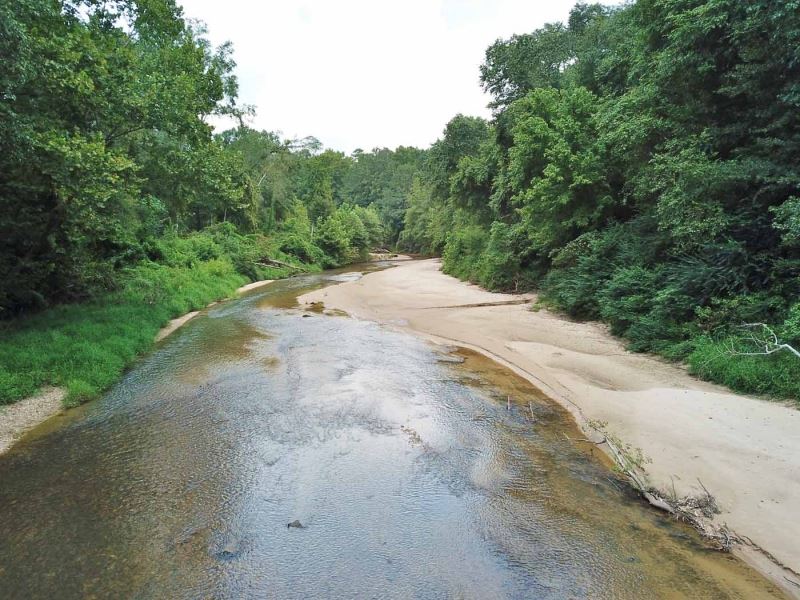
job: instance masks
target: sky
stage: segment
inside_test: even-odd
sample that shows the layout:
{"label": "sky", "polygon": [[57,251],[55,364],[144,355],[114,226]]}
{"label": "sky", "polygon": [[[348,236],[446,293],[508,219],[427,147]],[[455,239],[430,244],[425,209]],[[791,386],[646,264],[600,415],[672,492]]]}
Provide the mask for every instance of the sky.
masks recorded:
{"label": "sky", "polygon": [[565,21],[574,0],[183,0],[184,17],[205,21],[212,44],[232,41],[240,86],[239,102],[256,105],[257,115],[250,124],[254,128],[281,132],[284,138],[315,136],[326,146],[346,152],[404,145],[426,147],[440,136],[445,124],[458,113],[489,117],[488,96],[481,91],[478,72],[487,47],[497,39],[532,31],[547,22]]}

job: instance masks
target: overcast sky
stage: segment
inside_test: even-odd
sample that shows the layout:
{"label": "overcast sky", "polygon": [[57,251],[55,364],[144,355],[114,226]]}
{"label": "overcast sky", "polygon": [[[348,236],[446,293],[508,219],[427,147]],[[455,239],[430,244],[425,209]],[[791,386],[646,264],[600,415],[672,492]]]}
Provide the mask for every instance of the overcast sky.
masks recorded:
{"label": "overcast sky", "polygon": [[548,22],[566,19],[573,0],[183,0],[185,17],[205,21],[212,43],[233,42],[240,87],[240,102],[256,105],[257,115],[251,126],[281,132],[286,138],[314,135],[326,146],[350,153],[353,149],[409,145],[425,147],[439,137],[446,122],[458,113],[488,116],[487,99],[479,85],[479,69],[486,47],[498,38],[528,32]]}

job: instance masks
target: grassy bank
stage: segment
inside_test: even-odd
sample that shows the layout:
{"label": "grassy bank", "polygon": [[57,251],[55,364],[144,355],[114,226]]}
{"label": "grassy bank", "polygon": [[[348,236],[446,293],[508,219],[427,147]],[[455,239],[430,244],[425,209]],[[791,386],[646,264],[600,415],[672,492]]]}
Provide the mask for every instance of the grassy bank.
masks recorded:
{"label": "grassy bank", "polygon": [[135,268],[125,276],[127,280],[122,289],[90,302],[56,307],[34,316],[5,325],[0,350],[0,404],[8,404],[29,396],[45,385],[65,387],[67,391],[66,404],[71,407],[96,397],[116,381],[135,358],[153,347],[156,333],[172,318],[234,294],[236,288],[247,281],[228,260],[214,259],[189,267],[173,267],[151,264]]}
{"label": "grassy bank", "polygon": [[382,227],[371,210],[341,206],[312,230],[307,218],[289,220],[269,235],[259,233],[241,234],[231,223],[219,223],[203,230],[182,235],[170,234],[147,240],[137,246],[138,260],[127,260],[128,266],[114,271],[107,285],[82,302],[58,305],[34,313],[0,321],[0,405],[9,404],[29,396],[47,384],[67,389],[65,405],[74,406],[97,397],[114,383],[138,356],[152,348],[156,334],[171,319],[204,307],[212,302],[233,296],[237,288],[250,281],[281,278],[301,272],[310,272],[364,260],[370,246],[381,242]]}
{"label": "grassy bank", "polygon": [[800,379],[797,375],[800,362],[797,357],[787,352],[781,352],[765,356],[744,356],[731,354],[731,347],[740,342],[739,338],[716,339],[705,336],[693,339],[690,343],[692,350],[686,358],[690,373],[702,379],[722,384],[734,390],[749,393],[768,395],[776,398],[792,400],[800,406]]}
{"label": "grassy bank", "polygon": [[0,405],[12,403],[33,394],[43,386],[52,385],[67,388],[66,405],[73,406],[97,397],[115,382],[136,358],[153,347],[156,334],[170,319],[201,308],[214,301],[232,297],[238,287],[252,280],[281,278],[299,271],[319,270],[316,264],[304,264],[290,256],[279,254],[283,261],[290,261],[296,266],[275,268],[255,264],[250,258],[256,244],[244,236],[228,236],[223,240],[207,233],[200,233],[187,237],[165,240],[155,252],[161,262],[147,260],[120,273],[116,289],[85,302],[54,307],[30,316],[0,323]]}

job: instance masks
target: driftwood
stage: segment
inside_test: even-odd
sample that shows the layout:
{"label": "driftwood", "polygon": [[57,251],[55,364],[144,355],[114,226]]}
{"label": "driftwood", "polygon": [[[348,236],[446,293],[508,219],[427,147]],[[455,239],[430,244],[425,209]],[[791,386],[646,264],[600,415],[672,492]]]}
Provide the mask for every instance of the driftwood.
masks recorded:
{"label": "driftwood", "polygon": [[263,258],[253,263],[263,266],[269,266],[287,268],[297,270],[302,270],[302,268],[276,259]]}
{"label": "driftwood", "polygon": [[[718,550],[728,552],[734,543],[746,541],[729,530],[726,524],[715,525],[710,522],[711,517],[720,512],[715,499],[698,478],[698,482],[705,494],[694,496],[687,496],[680,498],[673,492],[671,496],[650,486],[647,481],[640,463],[643,459],[639,456],[631,456],[628,451],[619,447],[619,443],[608,435],[603,434],[603,439],[596,441],[585,438],[573,440],[564,434],[569,440],[597,445],[606,445],[619,470],[626,478],[629,484],[652,506],[668,513],[677,519],[690,525],[715,546]],[[594,430],[603,433],[599,427],[589,424]]]}
{"label": "driftwood", "polygon": [[780,342],[776,334],[770,327],[763,323],[747,323],[739,326],[750,333],[743,340],[753,345],[755,349],[752,351],[740,351],[734,348],[732,344],[729,349],[729,354],[737,356],[766,356],[781,351],[787,351],[800,358],[800,352],[789,344]]}
{"label": "driftwood", "polygon": [[437,306],[423,307],[423,309],[436,309],[459,308],[470,308],[487,307],[498,306],[515,305],[528,304],[533,301],[529,299],[518,299],[514,300],[491,302],[484,302],[465,304],[455,305]]}

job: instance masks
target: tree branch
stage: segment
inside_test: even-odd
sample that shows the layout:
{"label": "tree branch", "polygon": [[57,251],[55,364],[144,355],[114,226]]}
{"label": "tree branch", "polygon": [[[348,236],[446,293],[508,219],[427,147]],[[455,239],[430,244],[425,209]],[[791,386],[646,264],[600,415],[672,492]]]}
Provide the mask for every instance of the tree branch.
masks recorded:
{"label": "tree branch", "polygon": [[732,341],[729,348],[729,354],[737,356],[767,356],[783,350],[787,351],[800,358],[800,352],[789,344],[780,342],[775,332],[767,325],[763,323],[745,323],[740,327],[752,331],[745,339],[763,350],[748,352],[739,351],[734,348]]}

